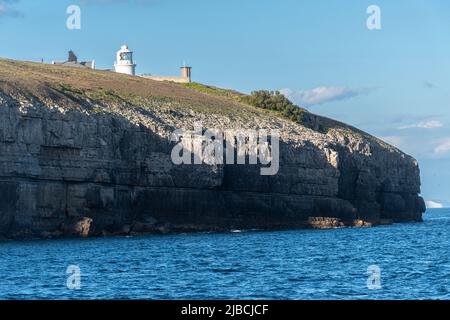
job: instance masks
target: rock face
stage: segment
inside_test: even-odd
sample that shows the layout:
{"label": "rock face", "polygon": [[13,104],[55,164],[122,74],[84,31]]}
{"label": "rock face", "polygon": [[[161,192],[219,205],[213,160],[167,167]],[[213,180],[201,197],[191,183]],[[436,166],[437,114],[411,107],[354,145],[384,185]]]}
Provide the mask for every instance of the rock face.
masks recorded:
{"label": "rock face", "polygon": [[[62,67],[15,64],[17,78],[8,78],[1,70],[6,64],[0,60],[0,194],[0,237],[33,237],[86,236],[110,234],[131,234],[145,232],[197,231],[241,229],[273,229],[311,227],[369,226],[385,222],[420,221],[425,208],[420,192],[420,175],[417,161],[393,147],[362,132],[338,122],[312,115],[311,120],[322,125],[321,131],[314,125],[300,125],[221,97],[212,97],[175,84],[164,83],[95,71],[68,70]],[[204,128],[245,128],[278,129],[280,133],[280,170],[275,176],[260,176],[258,165],[174,165],[169,157],[174,144],[169,137],[176,128],[192,128],[194,121],[201,121]],[[88,72],[89,82],[79,84],[86,76],[80,72]],[[73,86],[60,85],[69,78]],[[144,93],[136,92],[135,85],[144,88]],[[32,73],[25,82],[24,71]],[[122,83],[130,87],[121,90]],[[80,90],[72,88],[78,83]]]}

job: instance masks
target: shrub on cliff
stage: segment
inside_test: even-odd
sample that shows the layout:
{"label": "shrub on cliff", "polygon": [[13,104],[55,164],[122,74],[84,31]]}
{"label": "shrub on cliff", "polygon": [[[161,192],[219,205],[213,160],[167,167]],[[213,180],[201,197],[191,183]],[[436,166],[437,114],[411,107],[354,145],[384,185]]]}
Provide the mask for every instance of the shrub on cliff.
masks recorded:
{"label": "shrub on cliff", "polygon": [[283,116],[297,122],[302,122],[304,113],[307,112],[305,109],[301,108],[294,104],[278,91],[258,90],[260,91],[254,91],[249,95],[242,98],[243,102],[244,102],[258,108],[265,109],[277,112]]}

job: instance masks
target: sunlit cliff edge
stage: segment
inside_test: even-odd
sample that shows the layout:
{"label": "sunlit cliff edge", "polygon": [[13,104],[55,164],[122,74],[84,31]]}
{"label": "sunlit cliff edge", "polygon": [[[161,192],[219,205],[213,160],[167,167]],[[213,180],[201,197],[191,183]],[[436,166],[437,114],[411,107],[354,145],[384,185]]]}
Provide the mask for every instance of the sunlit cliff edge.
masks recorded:
{"label": "sunlit cliff edge", "polygon": [[[275,112],[259,109],[240,100],[241,93],[195,84],[187,85],[156,81],[104,71],[79,69],[60,66],[0,59],[0,195],[0,238],[44,238],[200,231],[225,231],[235,229],[263,229],[318,228],[353,226],[369,226],[397,222],[420,221],[426,205],[420,195],[420,173],[417,161],[394,147],[353,127],[303,110],[302,121],[293,121]],[[275,176],[261,176],[259,165],[174,165],[170,157],[174,142],[169,141],[171,134],[178,128],[191,129],[199,120],[205,128],[230,129],[278,129],[280,134],[280,168]]]}

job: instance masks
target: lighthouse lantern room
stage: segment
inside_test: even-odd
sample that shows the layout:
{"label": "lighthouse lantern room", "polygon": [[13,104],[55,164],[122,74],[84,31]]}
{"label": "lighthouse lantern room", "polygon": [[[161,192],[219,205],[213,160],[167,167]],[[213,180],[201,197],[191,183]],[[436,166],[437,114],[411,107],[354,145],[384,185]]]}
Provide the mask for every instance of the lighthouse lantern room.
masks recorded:
{"label": "lighthouse lantern room", "polygon": [[117,58],[115,64],[114,63],[115,70],[117,73],[121,73],[131,75],[135,75],[135,69],[136,65],[133,60],[133,52],[129,49],[127,45],[123,45],[119,51],[117,53]]}

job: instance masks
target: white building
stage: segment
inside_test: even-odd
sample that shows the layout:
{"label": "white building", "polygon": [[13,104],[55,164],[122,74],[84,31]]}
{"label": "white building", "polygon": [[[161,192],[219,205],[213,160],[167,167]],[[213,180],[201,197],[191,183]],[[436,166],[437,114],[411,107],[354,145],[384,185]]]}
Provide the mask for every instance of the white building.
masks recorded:
{"label": "white building", "polygon": [[[135,69],[136,65],[133,60],[133,52],[124,44],[117,53],[116,61],[114,65],[116,73],[121,73],[135,76]],[[146,75],[140,75],[141,77],[157,81],[164,81],[180,83],[191,83],[191,67],[184,65],[181,69],[181,76],[172,76]]]}
{"label": "white building", "polygon": [[115,69],[115,72],[120,73],[131,75],[135,75],[135,71],[136,65],[133,60],[133,52],[129,49],[127,45],[123,45],[119,51],[117,52],[117,56],[116,61],[114,65]]}

